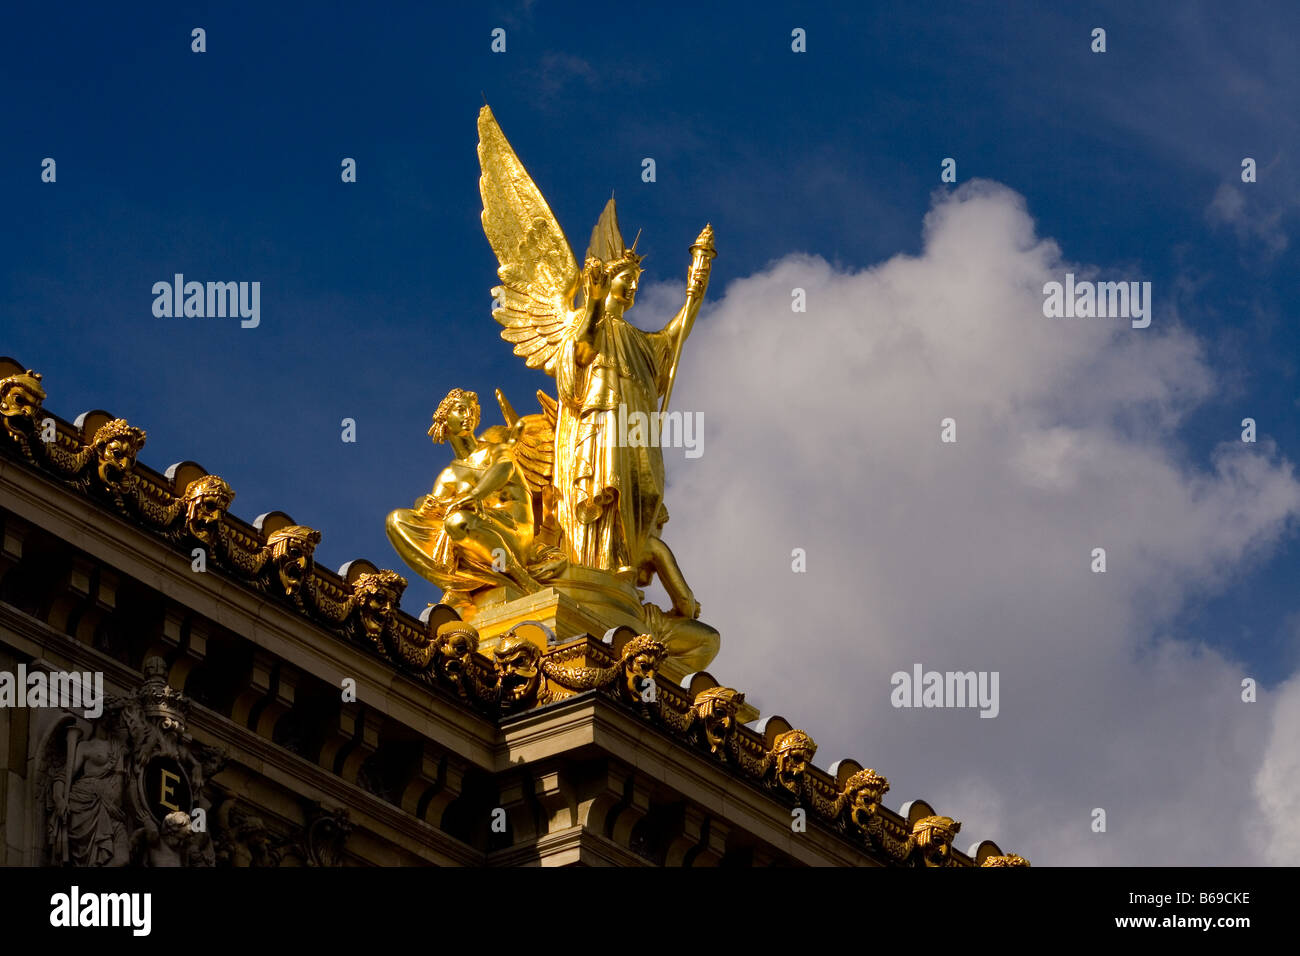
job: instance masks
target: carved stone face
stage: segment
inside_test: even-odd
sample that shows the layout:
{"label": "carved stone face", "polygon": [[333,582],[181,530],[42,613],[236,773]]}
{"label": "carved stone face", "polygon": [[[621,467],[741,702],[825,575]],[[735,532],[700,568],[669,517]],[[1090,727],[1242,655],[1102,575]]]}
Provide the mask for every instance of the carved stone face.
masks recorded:
{"label": "carved stone face", "polygon": [[782,784],[790,789],[797,789],[799,781],[803,776],[812,760],[813,754],[805,748],[795,748],[777,755],[777,775]]}
{"label": "carved stone face", "polygon": [[203,543],[214,547],[224,509],[223,505],[215,496],[206,496],[190,502],[187,517],[187,526],[191,534]]}
{"label": "carved stone face", "polygon": [[477,647],[478,641],[476,633],[472,633],[461,627],[451,627],[438,635],[438,646],[439,666],[445,676],[454,681],[459,680],[469,667],[471,658]]}
{"label": "carved stone face", "polygon": [[234,493],[226,482],[215,476],[206,476],[189,483],[185,492],[187,530],[195,538],[210,547],[215,547],[219,536],[220,523],[234,497]]}
{"label": "carved stone face", "polygon": [[880,804],[889,787],[883,777],[863,772],[855,775],[849,779],[846,785],[846,792],[849,802],[849,812],[852,822],[859,827],[866,827],[871,818],[879,812]]}
{"label": "carved stone face", "polygon": [[102,426],[96,434],[93,445],[98,461],[98,475],[105,485],[115,489],[120,487],[133,470],[138,452],[144,446],[145,432],[119,419]]}
{"label": "carved stone face", "polygon": [[304,582],[314,569],[314,549],[320,538],[319,532],[300,526],[295,526],[276,532],[267,541],[272,547],[272,559],[278,582],[286,595],[293,596],[299,592]]}
{"label": "carved stone face", "polygon": [[368,634],[377,635],[385,629],[391,620],[398,599],[393,589],[378,587],[369,591],[364,598],[361,607],[361,618],[363,626]]}
{"label": "carved stone face", "polygon": [[927,866],[944,866],[949,862],[952,842],[961,827],[960,823],[950,818],[936,815],[922,818],[915,823],[913,830],[917,845]]}
{"label": "carved stone face", "polygon": [[287,593],[295,593],[301,586],[303,581],[314,565],[314,547],[297,541],[286,544],[283,558],[277,564],[277,570],[280,583]]}
{"label": "carved stone face", "polygon": [[735,727],[739,707],[744,704],[744,694],[729,688],[714,687],[704,691],[696,697],[694,704],[698,715],[702,721],[703,732],[711,752],[716,752],[723,746]]}
{"label": "carved stone face", "polygon": [[648,635],[639,635],[627,644],[623,652],[625,686],[628,693],[634,697],[639,697],[646,683],[655,679],[658,664],[666,652],[665,645]]}
{"label": "carved stone face", "polygon": [[123,709],[121,715],[123,723],[132,739],[139,743],[147,732],[148,724],[141,710],[136,705],[129,705]]}
{"label": "carved stone face", "polygon": [[539,663],[541,654],[540,648],[523,638],[512,637],[504,639],[494,652],[494,660],[504,702],[518,703],[535,697],[540,683]]}
{"label": "carved stone face", "polygon": [[391,571],[361,574],[354,583],[354,593],[357,603],[359,621],[365,634],[372,639],[378,639],[390,625],[406,583],[405,579]]}
{"label": "carved stone face", "polygon": [[178,849],[186,842],[190,835],[191,825],[191,817],[183,811],[175,811],[166,815],[163,821],[160,835],[163,842],[173,849]]}
{"label": "carved stone face", "polygon": [[777,779],[781,786],[796,793],[800,791],[803,778],[815,755],[817,746],[804,731],[792,730],[782,734],[776,739],[773,751],[773,758]]}
{"label": "carved stone face", "polygon": [[0,382],[0,417],[3,417],[5,427],[13,434],[26,437],[34,433],[36,426],[36,419],[45,396],[44,390],[40,386],[40,375],[30,370],[24,374],[12,376]]}

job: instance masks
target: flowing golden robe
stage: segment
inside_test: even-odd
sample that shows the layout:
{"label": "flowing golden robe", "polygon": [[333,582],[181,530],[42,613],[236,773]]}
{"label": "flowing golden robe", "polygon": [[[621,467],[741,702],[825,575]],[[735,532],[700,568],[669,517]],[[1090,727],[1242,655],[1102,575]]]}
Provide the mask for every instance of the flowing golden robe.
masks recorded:
{"label": "flowing golden robe", "polygon": [[[645,414],[644,425],[658,414],[658,401],[666,385],[674,344],[670,332],[644,332],[623,319],[606,314],[599,321],[590,342],[596,356],[585,366],[578,360],[578,341],[571,336],[561,344],[554,364],[560,408],[556,430],[555,484],[560,493],[557,519],[564,532],[566,553],[572,563],[605,570],[637,566],[648,534],[653,531],[664,493],[664,466],[660,447],[626,447],[620,441],[618,423],[638,412]],[[613,500],[592,520],[590,501],[603,494]]]}

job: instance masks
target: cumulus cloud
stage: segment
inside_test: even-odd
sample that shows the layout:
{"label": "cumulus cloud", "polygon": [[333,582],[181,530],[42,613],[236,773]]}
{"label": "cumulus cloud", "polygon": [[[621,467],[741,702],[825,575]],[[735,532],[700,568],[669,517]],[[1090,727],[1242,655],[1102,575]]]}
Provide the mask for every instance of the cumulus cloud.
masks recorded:
{"label": "cumulus cloud", "polygon": [[1296,742],[1296,732],[1300,725],[1300,675],[1295,675],[1279,688],[1264,760],[1254,781],[1262,813],[1251,835],[1265,862],[1275,865],[1292,865],[1300,851],[1300,827],[1295,822],[1300,819],[1300,747]]}
{"label": "cumulus cloud", "polygon": [[[670,521],[665,532],[724,647],[711,672],[817,738],[819,766],[848,755],[888,775],[892,807],[918,796],[963,821],[961,846],[985,837],[1043,864],[1256,862],[1267,852],[1249,824],[1265,815],[1297,837],[1294,724],[1300,691],[1240,702],[1241,665],[1203,644],[1204,634],[1173,628],[1189,599],[1220,591],[1269,554],[1300,510],[1300,484],[1274,447],[1227,433],[1207,466],[1193,464],[1174,436],[1179,421],[1215,388],[1215,376],[1200,343],[1162,311],[1158,284],[1151,328],[1135,331],[1125,319],[1045,319],[1043,283],[1098,270],[1064,261],[1057,244],[1039,237],[1020,195],[993,183],[973,182],[937,198],[924,223],[924,251],[857,272],[841,272],[816,256],[792,255],[730,285],[698,323],[684,356],[673,405],[704,413],[706,443],[699,459],[668,453]],[[999,671],[1000,714],[983,720],[976,710],[893,708],[890,675],[918,664],[937,671]],[[637,318],[646,328],[667,309],[667,292],[651,288]],[[944,418],[956,421],[957,443],[939,442]],[[1092,573],[1092,549],[1106,549],[1107,573]],[[1107,812],[1107,833],[1091,832],[1092,809]],[[791,571],[794,548],[807,551],[807,573]],[[791,312],[795,288],[806,293],[807,312]]]}
{"label": "cumulus cloud", "polygon": [[1206,219],[1213,225],[1231,228],[1240,243],[1247,244],[1257,243],[1267,257],[1272,258],[1282,253],[1288,247],[1288,238],[1283,225],[1283,218],[1286,208],[1275,204],[1267,206],[1263,203],[1248,203],[1244,190],[1240,186],[1226,183],[1220,185],[1205,210]]}

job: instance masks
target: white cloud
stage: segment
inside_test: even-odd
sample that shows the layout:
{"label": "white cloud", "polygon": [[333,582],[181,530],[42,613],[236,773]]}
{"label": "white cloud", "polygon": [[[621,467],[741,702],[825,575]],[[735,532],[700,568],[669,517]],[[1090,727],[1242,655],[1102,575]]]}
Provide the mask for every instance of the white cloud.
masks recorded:
{"label": "white cloud", "polygon": [[[686,347],[673,404],[705,413],[705,454],[690,462],[669,453],[671,520],[665,532],[712,623],[723,632],[723,651],[711,670],[723,682],[744,689],[765,713],[781,713],[820,741],[819,766],[850,755],[891,778],[891,807],[918,796],[964,821],[961,846],[986,837],[1042,863],[1191,863],[1256,861],[1265,850],[1247,838],[1247,822],[1264,809],[1297,840],[1295,797],[1295,736],[1269,729],[1274,704],[1240,702],[1241,666],[1201,644],[1202,634],[1168,632],[1187,599],[1220,590],[1271,549],[1300,510],[1300,484],[1273,447],[1227,432],[1208,469],[1189,464],[1172,430],[1216,385],[1200,343],[1163,313],[1158,285],[1151,328],[1137,331],[1121,320],[1043,318],[1043,282],[1097,270],[1063,262],[1056,244],[1038,237],[1020,196],[996,184],[974,182],[937,201],[926,219],[924,252],[857,273],[839,272],[817,257],[790,256],[719,291]],[[932,669],[1000,671],[1001,714],[989,721],[972,710],[896,710],[889,705],[890,675],[918,663]],[[668,290],[656,286],[634,316],[646,328],[668,311]],[[958,443],[940,444],[940,420],[957,419]],[[1107,808],[1108,833],[1090,832],[1091,808]],[[791,573],[791,548],[807,549],[808,573]],[[1107,549],[1108,573],[1090,573],[1094,547]],[[806,289],[808,313],[791,313],[791,289]]]}
{"label": "white cloud", "polygon": [[1254,783],[1262,813],[1251,835],[1264,861],[1274,865],[1293,865],[1300,852],[1300,779],[1300,748],[1296,741],[1297,730],[1300,726],[1300,675],[1296,675],[1278,689],[1272,716],[1272,725],[1263,761]]}
{"label": "white cloud", "polygon": [[1247,244],[1253,241],[1259,243],[1264,254],[1271,259],[1287,249],[1288,239],[1282,223],[1286,207],[1271,205],[1264,210],[1264,203],[1248,203],[1242,187],[1224,182],[1218,188],[1205,210],[1206,218],[1212,225],[1231,227],[1240,243]]}

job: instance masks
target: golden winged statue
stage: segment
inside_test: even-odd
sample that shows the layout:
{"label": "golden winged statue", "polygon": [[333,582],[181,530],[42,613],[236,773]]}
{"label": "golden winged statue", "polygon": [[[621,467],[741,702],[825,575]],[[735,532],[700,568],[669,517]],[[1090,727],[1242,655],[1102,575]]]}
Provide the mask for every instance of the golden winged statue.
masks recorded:
{"label": "golden winged statue", "polygon": [[[714,250],[712,229],[707,225],[690,248],[685,304],[663,329],[647,333],[624,317],[635,301],[643,257],[624,243],[612,197],[596,222],[581,270],[557,220],[502,132],[489,107],[483,107],[478,120],[483,230],[499,262],[494,316],[517,355],[555,379],[557,398],[538,392],[542,413],[520,417],[498,391],[505,423],[475,437],[479,409],[473,394],[454,389],[439,407],[430,436],[450,443],[456,459],[441,473],[430,495],[388,516],[388,535],[404,561],[446,591],[443,600],[469,618],[476,611],[476,593],[501,586],[528,594],[550,585],[591,607],[599,604],[639,630],[653,632],[683,664],[703,668],[718,652],[719,632],[698,620],[700,608],[660,533],[668,515],[664,505],[665,473],[661,448],[652,443],[627,441],[617,422],[656,417],[666,410],[681,353],[706,292]],[[672,600],[671,611],[644,603],[640,589],[657,575]]]}
{"label": "golden winged statue", "polygon": [[559,223],[501,131],[488,106],[483,107],[478,122],[484,231],[499,261],[500,285],[492,291],[501,304],[492,314],[504,328],[501,333],[530,368],[541,369],[556,380],[559,407],[554,453],[557,514],[567,556],[575,564],[633,578],[657,527],[665,481],[660,447],[620,447],[615,426],[618,416],[657,416],[676,370],[676,361],[703,300],[713,251],[711,229],[707,226],[694,247],[685,304],[662,330],[646,333],[624,318],[636,299],[642,257],[624,243],[611,197],[593,230],[583,267],[580,271]]}

